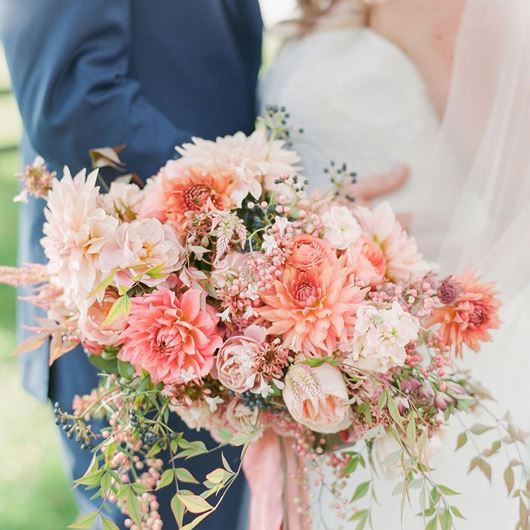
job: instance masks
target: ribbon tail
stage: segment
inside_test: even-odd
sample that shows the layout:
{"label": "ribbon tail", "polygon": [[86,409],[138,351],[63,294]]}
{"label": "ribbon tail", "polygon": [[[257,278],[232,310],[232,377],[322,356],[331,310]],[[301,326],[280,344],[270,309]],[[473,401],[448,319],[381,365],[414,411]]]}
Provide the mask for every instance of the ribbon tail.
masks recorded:
{"label": "ribbon tail", "polygon": [[248,481],[251,492],[249,530],[280,530],[282,526],[283,516],[282,484],[283,480],[280,441],[278,435],[271,430],[266,430],[261,438],[253,442],[247,449],[243,463],[243,469]]}
{"label": "ribbon tail", "polygon": [[263,433],[262,437],[251,444],[247,449],[243,463],[243,468],[249,484],[251,492],[249,530],[305,530],[304,513],[308,507],[304,476],[300,473],[303,469],[292,445],[292,440],[279,437],[275,432],[270,429]]}

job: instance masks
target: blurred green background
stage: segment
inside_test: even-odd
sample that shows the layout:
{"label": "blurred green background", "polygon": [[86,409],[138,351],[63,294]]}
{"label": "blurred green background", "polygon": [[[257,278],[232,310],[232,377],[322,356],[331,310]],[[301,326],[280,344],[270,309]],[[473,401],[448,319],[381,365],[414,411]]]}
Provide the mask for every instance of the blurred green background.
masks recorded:
{"label": "blurred green background", "polygon": [[[27,395],[20,388],[17,360],[12,354],[15,347],[15,291],[11,288],[0,285],[0,530],[64,530],[76,518],[76,510],[67,480],[63,470],[59,437],[51,418],[50,408]],[[15,175],[19,170],[17,143],[20,136],[20,122],[15,102],[9,90],[8,74],[3,53],[0,48],[0,264],[16,265],[16,247],[17,207],[11,200],[17,192],[17,181]]]}

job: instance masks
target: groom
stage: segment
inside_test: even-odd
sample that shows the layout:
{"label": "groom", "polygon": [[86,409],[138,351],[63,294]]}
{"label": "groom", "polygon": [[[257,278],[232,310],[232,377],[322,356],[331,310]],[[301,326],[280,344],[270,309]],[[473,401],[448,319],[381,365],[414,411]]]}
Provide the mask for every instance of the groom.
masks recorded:
{"label": "groom", "polygon": [[[251,132],[255,117],[255,90],[261,52],[261,19],[257,0],[36,0],[0,0],[0,33],[9,66],[13,87],[24,125],[22,156],[25,164],[42,154],[50,168],[61,174],[63,164],[68,165],[73,172],[90,165],[88,153],[91,148],[127,144],[122,156],[128,170],[146,178],[154,174],[167,159],[174,156],[174,146],[187,141],[194,135],[211,138],[240,130]],[[23,380],[25,387],[39,399],[58,401],[63,409],[70,409],[74,395],[87,393],[97,385],[97,374],[80,349],[66,355],[48,369],[46,347],[23,358]],[[44,258],[39,242],[42,236],[43,204],[34,200],[21,208],[19,258],[21,262],[42,262]],[[241,480],[226,498],[221,510],[199,526],[203,529],[236,529],[244,485]],[[89,465],[91,455],[64,436],[66,459],[73,479],[79,477]],[[200,479],[217,464],[217,455],[199,461],[190,460],[191,472]],[[76,488],[77,497],[82,513],[93,509],[90,493]],[[173,528],[168,494],[160,499],[162,516],[168,528]],[[19,314],[21,324],[30,324],[35,314],[24,305]],[[191,432],[189,438],[206,440],[206,435]],[[237,458],[236,451],[228,452],[233,460]],[[115,520],[122,524],[120,516],[114,513]],[[182,423],[175,428],[186,430]]]}

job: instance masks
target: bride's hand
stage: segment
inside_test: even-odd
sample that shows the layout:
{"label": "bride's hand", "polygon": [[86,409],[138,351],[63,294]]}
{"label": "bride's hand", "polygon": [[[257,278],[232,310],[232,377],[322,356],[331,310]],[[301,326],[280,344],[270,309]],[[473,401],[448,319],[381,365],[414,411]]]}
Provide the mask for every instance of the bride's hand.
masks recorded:
{"label": "bride's hand", "polygon": [[409,175],[410,170],[407,164],[402,164],[394,170],[384,173],[367,177],[360,177],[357,182],[348,189],[348,193],[354,196],[356,203],[362,206],[370,205],[373,200],[396,191],[404,185]]}
{"label": "bride's hand", "polygon": [[[396,191],[404,185],[409,175],[410,170],[407,164],[402,164],[393,171],[377,175],[361,178],[348,189],[348,193],[355,197],[356,204],[363,206],[369,206],[371,201]],[[412,214],[408,213],[398,213],[396,217],[404,229],[408,229],[412,220]]]}

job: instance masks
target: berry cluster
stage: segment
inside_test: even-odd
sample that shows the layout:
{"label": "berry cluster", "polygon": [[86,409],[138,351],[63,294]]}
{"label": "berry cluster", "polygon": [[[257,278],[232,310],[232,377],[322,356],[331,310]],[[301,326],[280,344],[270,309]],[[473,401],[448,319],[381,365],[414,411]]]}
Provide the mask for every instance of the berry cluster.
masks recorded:
{"label": "berry cluster", "polygon": [[55,402],[53,409],[56,424],[61,426],[68,439],[74,439],[80,446],[82,450],[91,450],[95,447],[98,436],[94,433],[91,425],[86,423],[83,419],[69,414],[62,410],[59,403]]}

